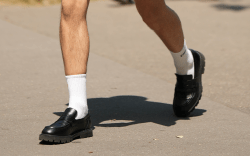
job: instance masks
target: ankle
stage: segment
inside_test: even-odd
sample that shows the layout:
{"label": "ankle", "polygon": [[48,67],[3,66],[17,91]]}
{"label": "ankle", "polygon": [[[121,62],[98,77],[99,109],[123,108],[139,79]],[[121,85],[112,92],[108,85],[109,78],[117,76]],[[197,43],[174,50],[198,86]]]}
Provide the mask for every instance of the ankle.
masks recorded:
{"label": "ankle", "polygon": [[174,63],[176,68],[176,73],[180,75],[192,75],[194,79],[194,61],[192,53],[188,48],[187,49],[186,43],[184,40],[184,45],[181,51],[176,53],[171,52],[173,59],[174,59]]}

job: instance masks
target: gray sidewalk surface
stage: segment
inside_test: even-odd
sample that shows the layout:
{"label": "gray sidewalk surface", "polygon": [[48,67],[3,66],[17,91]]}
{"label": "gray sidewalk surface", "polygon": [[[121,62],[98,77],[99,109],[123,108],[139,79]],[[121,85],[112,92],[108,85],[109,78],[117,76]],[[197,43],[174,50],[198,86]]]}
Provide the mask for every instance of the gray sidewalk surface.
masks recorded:
{"label": "gray sidewalk surface", "polygon": [[[250,99],[250,80],[248,67],[250,66],[249,56],[250,42],[250,21],[249,17],[250,11],[250,0],[228,0],[210,1],[206,0],[202,1],[171,0],[165,2],[177,12],[181,19],[188,47],[198,50],[205,54],[207,61],[206,74],[204,77],[204,95],[219,103],[246,113],[250,114],[250,107],[249,103]],[[88,21],[91,43],[91,52],[112,60],[116,62],[143,72],[175,85],[175,70],[171,56],[169,52],[156,35],[144,24],[136,10],[135,5],[121,5],[115,1],[111,0],[97,1],[91,2],[88,11]],[[46,7],[0,7],[0,19],[7,21],[14,24],[51,37],[58,40],[58,34],[60,14],[60,5]]]}
{"label": "gray sidewalk surface", "polygon": [[[91,52],[89,60],[87,86],[89,107],[95,129],[93,138],[75,140],[71,143],[59,145],[45,145],[39,144],[38,137],[43,127],[54,122],[67,107],[68,97],[67,86],[64,74],[59,42],[52,30],[58,31],[58,27],[49,29],[49,25],[32,28],[21,24],[23,20],[19,19],[19,24],[15,23],[16,14],[7,14],[14,19],[0,20],[0,49],[1,55],[0,78],[1,82],[0,93],[1,97],[0,104],[0,135],[1,139],[0,148],[1,155],[116,155],[233,155],[250,155],[250,135],[250,118],[248,114],[237,108],[232,109],[226,106],[227,104],[216,101],[205,95],[196,109],[189,118],[178,118],[174,116],[172,109],[172,103],[174,91],[174,84],[163,79],[156,74],[141,70],[144,63],[149,62],[149,64],[155,63],[155,59],[164,60],[158,56],[158,52],[161,57],[165,56],[167,64],[173,68],[170,56],[161,43],[147,27],[138,22],[139,16],[135,14],[129,18],[122,13],[134,11],[133,6],[123,7],[115,7],[115,2],[92,2],[90,8],[89,21],[91,40]],[[210,80],[206,77],[219,76],[220,75],[209,75],[214,71],[221,72],[216,68],[216,59],[205,50],[209,43],[202,45],[202,40],[190,39],[193,45],[198,44],[198,49],[202,47],[207,58],[207,64],[204,79],[205,84]],[[169,69],[161,73],[174,79],[174,70],[169,67],[163,67]],[[243,45],[246,41],[242,39],[241,49],[247,49],[249,45]],[[111,54],[120,56],[121,60],[111,58]],[[53,10],[58,10],[59,5],[46,8]],[[199,31],[196,35],[203,34],[209,36],[208,32]],[[1,8],[0,13],[7,10],[11,11],[12,8]],[[52,14],[50,20],[55,23],[60,21],[52,21],[57,18]],[[191,2],[196,6],[205,3]],[[155,50],[153,55],[146,49]],[[143,51],[149,60],[144,60]],[[103,13],[97,12],[101,7],[104,11]],[[180,11],[183,3],[178,2]],[[236,51],[231,50],[229,58]],[[134,67],[133,64],[136,60],[138,65]],[[193,24],[186,20],[186,25]],[[35,8],[27,8],[27,12]],[[20,13],[26,11],[20,8]],[[104,19],[104,13],[109,15]],[[179,139],[175,136],[184,136]],[[105,10],[106,5],[111,6]],[[124,55],[126,50],[129,55]],[[131,66],[125,62],[131,62]],[[210,86],[205,87],[208,91]],[[227,74],[225,70],[222,74]],[[135,58],[132,59],[132,53]],[[229,12],[233,16],[237,16]]]}

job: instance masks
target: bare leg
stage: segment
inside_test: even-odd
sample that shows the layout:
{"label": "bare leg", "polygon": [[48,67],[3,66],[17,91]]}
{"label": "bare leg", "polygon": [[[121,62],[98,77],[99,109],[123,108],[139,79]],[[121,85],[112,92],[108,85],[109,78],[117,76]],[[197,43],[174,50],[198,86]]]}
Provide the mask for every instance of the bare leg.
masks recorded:
{"label": "bare leg", "polygon": [[87,27],[86,17],[89,0],[62,0],[61,16],[60,29],[60,38],[61,46],[63,57],[65,70],[65,74],[68,75],[86,74],[88,57],[89,53],[89,37]]}
{"label": "bare leg", "polygon": [[171,52],[179,52],[182,50],[184,43],[184,37],[182,29],[180,20],[177,14],[171,9],[167,6],[166,5],[164,0],[135,0],[137,9],[141,16],[143,20],[161,39]]}
{"label": "bare leg", "polygon": [[179,18],[175,12],[171,8],[167,7],[164,0],[135,0],[137,8],[144,21],[161,39],[170,51],[173,57],[177,73],[176,72],[177,80],[173,103],[173,109],[176,116],[183,117],[187,117],[195,108],[198,104],[202,94],[202,85],[201,76],[204,72],[205,60],[204,56],[200,52],[193,50],[188,49],[184,41],[184,37],[181,25]]}
{"label": "bare leg", "polygon": [[68,85],[69,93],[69,108],[72,108],[77,111],[76,119],[81,119],[88,115],[88,110],[86,92],[86,76],[87,64],[89,52],[89,37],[87,27],[86,16],[89,3],[89,0],[62,0],[61,16],[60,31],[60,36],[61,46],[64,63],[66,77]]}
{"label": "bare leg", "polygon": [[89,34],[88,36],[86,17],[89,0],[62,0],[61,16],[60,29],[60,38],[61,46],[65,69],[65,72],[68,85],[69,93],[69,106],[60,117],[60,120],[58,120],[51,126],[46,126],[43,130],[39,137],[40,140],[44,140],[52,142],[63,143],[72,141],[72,136],[82,138],[89,137],[93,136],[91,126],[91,122],[90,117],[88,114],[88,110],[86,94],[86,72],[89,50]]}

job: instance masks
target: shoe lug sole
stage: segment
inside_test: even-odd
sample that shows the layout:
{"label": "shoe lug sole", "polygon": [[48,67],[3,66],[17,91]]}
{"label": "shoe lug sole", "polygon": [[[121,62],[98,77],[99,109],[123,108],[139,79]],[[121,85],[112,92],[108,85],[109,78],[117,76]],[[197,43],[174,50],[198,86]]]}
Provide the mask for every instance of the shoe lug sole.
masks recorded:
{"label": "shoe lug sole", "polygon": [[86,138],[94,136],[93,135],[93,131],[92,129],[88,129],[88,130],[81,131],[75,134],[67,136],[60,136],[45,134],[40,134],[39,139],[40,140],[55,143],[66,143],[70,142],[76,138],[78,137],[82,138]]}

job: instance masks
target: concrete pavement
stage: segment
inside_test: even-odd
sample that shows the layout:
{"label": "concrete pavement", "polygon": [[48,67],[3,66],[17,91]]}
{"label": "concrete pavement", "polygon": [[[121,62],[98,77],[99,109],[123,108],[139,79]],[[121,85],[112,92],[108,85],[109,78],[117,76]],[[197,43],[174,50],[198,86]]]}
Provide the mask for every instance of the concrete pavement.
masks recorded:
{"label": "concrete pavement", "polygon": [[[54,122],[66,107],[68,96],[66,82],[64,76],[62,59],[61,58],[59,41],[48,35],[43,35],[2,20],[0,20],[0,47],[1,55],[0,78],[2,83],[0,88],[1,104],[0,136],[1,136],[0,150],[3,155],[72,155],[80,154],[85,155],[249,155],[250,135],[249,136],[250,124],[249,115],[240,111],[230,108],[205,96],[204,95],[197,108],[189,118],[181,119],[174,116],[172,109],[172,102],[174,90],[174,85],[155,76],[112,60],[97,53],[105,52],[109,53],[112,45],[123,59],[128,59],[121,51],[129,51],[136,50],[145,46],[144,42],[140,42],[140,39],[152,34],[145,27],[138,30],[142,36],[130,33],[133,27],[133,22],[126,28],[122,22],[114,31],[119,34],[118,28],[125,31],[120,38],[123,42],[111,42],[110,38],[104,38],[99,29],[95,29],[94,25],[101,25],[105,32],[114,37],[106,22],[102,24],[95,22],[90,30],[92,44],[88,70],[88,102],[95,130],[93,138],[74,140],[72,143],[52,146],[39,144],[38,137],[43,127]],[[105,2],[98,2],[95,6],[92,2],[92,10],[97,9]],[[152,36],[151,41],[156,44],[160,40]],[[148,42],[151,49],[157,49],[153,43]],[[211,72],[208,65],[204,76]],[[118,16],[125,18],[122,13]],[[102,19],[102,15],[95,12]],[[176,138],[176,136],[183,136],[183,138]],[[127,49],[129,43],[131,50]],[[139,42],[134,41],[138,37]],[[143,58],[137,58],[139,62]],[[124,7],[119,9],[124,11]],[[129,38],[135,42],[130,42]],[[171,71],[166,71],[169,75]]]}
{"label": "concrete pavement", "polygon": [[[249,59],[250,39],[250,22],[249,18],[250,10],[250,2],[246,0],[235,1],[231,0],[222,0],[218,1],[166,1],[167,4],[177,12],[181,19],[188,46],[204,53],[207,59],[207,63],[206,74],[204,78],[204,95],[217,102],[249,114],[250,112],[249,97],[250,81],[248,68],[250,65]],[[172,84],[175,84],[175,79],[173,61],[169,52],[158,38],[143,22],[138,14],[134,5],[121,5],[115,1],[95,1],[90,3],[88,14],[88,21],[91,43],[91,52],[112,60],[116,62],[159,78]],[[60,12],[60,5],[44,7],[0,7],[0,19],[7,21],[14,24],[53,38],[58,40],[58,35]]]}

